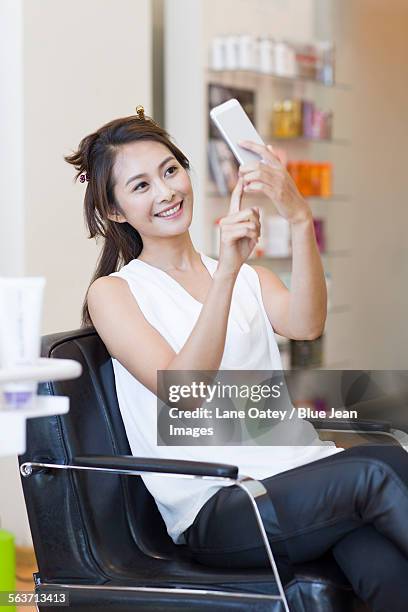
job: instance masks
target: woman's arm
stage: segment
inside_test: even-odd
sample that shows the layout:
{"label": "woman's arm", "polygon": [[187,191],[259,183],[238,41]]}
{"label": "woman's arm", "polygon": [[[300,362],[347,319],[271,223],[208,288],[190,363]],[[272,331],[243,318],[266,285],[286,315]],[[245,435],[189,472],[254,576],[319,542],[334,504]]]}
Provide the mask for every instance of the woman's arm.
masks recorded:
{"label": "woman's arm", "polygon": [[287,219],[291,226],[292,248],[292,266],[291,291],[288,290],[273,272],[261,266],[254,266],[259,276],[265,309],[275,331],[284,336],[295,339],[315,339],[323,333],[327,312],[327,292],[324,272],[315,236],[312,213],[308,204],[299,192],[294,182],[271,148],[246,142],[245,147],[261,155],[264,161],[241,167],[240,172],[245,184],[244,192],[262,192],[274,203],[280,215]]}
{"label": "woman's arm", "polygon": [[292,244],[292,269],[288,321],[289,327],[295,338],[304,339],[315,339],[323,334],[327,313],[327,287],[322,263],[315,236],[313,221],[311,215],[304,220],[291,225]]}
{"label": "woman's arm", "polygon": [[323,333],[327,312],[327,291],[323,268],[315,237],[312,219],[308,218],[291,225],[293,259],[292,263],[291,290],[289,291],[278,277],[269,269],[259,266],[253,266],[259,277],[265,309],[272,326],[277,333],[288,338],[310,340],[320,337]]}

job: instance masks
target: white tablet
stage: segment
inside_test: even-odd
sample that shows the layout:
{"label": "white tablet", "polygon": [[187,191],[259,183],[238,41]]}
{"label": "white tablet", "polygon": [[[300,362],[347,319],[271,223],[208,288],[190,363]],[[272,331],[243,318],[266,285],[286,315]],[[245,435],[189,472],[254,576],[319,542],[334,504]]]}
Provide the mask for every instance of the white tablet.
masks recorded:
{"label": "white tablet", "polygon": [[254,161],[258,161],[262,158],[255,153],[239,146],[237,142],[245,140],[252,141],[256,143],[265,145],[242,106],[236,99],[230,99],[224,103],[213,108],[210,112],[210,116],[234,154],[240,165],[249,163]]}

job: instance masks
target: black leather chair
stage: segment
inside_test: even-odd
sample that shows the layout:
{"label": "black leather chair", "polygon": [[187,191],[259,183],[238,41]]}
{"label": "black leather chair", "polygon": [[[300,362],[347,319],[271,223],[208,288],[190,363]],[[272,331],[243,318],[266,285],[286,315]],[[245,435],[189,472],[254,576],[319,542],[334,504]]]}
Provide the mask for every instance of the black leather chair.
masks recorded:
{"label": "black leather chair", "polygon": [[[136,608],[142,611],[211,610],[280,612],[286,609],[279,597],[278,585],[270,568],[239,570],[209,568],[193,561],[187,547],[173,545],[154,501],[138,474],[146,470],[174,472],[190,469],[190,473],[215,475],[236,478],[237,469],[232,466],[151,461],[132,457],[118,406],[111,360],[104,345],[92,328],[48,336],[43,339],[42,356],[74,359],[82,363],[83,373],[78,380],[48,383],[40,387],[41,393],[70,396],[70,412],[66,415],[28,420],[26,454],[19,457],[23,488],[39,571],[34,576],[36,593],[40,598],[56,592],[68,595],[70,608],[78,612],[108,607],[117,612],[128,612]],[[330,553],[316,561],[294,566],[280,573],[290,611],[303,612],[367,612],[368,608],[358,599]],[[49,602],[44,611],[60,610]]]}

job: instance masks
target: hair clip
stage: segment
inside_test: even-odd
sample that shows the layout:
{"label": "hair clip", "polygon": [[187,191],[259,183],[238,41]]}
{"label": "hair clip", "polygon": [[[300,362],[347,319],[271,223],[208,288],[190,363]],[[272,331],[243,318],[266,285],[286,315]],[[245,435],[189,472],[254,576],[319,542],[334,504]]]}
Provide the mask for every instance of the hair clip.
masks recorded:
{"label": "hair clip", "polygon": [[88,173],[83,173],[85,174],[81,174],[79,178],[80,182],[83,183],[86,181],[89,182],[89,178]]}
{"label": "hair clip", "polygon": [[143,120],[145,119],[144,108],[142,105],[138,105],[136,108],[136,112],[138,117],[138,119]]}

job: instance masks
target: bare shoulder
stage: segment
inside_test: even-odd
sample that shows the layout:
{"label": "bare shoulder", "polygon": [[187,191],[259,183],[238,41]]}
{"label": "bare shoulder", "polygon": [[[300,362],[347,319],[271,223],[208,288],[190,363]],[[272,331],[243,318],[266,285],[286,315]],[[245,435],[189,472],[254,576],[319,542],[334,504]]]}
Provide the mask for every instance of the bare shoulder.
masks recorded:
{"label": "bare shoulder", "polygon": [[104,276],[94,281],[89,288],[87,298],[90,317],[94,326],[105,345],[110,355],[117,360],[134,376],[154,393],[157,393],[157,370],[165,369],[175,355],[174,351],[165,339],[149,322],[144,315],[126,280],[120,277],[112,276]]}
{"label": "bare shoulder", "polygon": [[129,286],[126,280],[119,277],[111,276],[105,276],[97,278],[90,286],[87,295],[88,305],[90,309],[97,308],[101,303],[106,304],[106,301],[112,302],[112,301],[116,302],[132,298]]}
{"label": "bare shoulder", "polygon": [[97,279],[90,285],[87,295],[88,308],[90,315],[95,327],[103,326],[105,322],[109,322],[109,327],[112,327],[112,316],[117,320],[126,315],[141,318],[142,314],[137,302],[130,289],[126,280],[122,278],[113,276],[105,276]]}
{"label": "bare shoulder", "polygon": [[108,293],[114,291],[123,291],[124,289],[128,289],[128,283],[123,279],[119,277],[113,276],[103,276],[96,279],[90,286],[88,290],[88,298],[92,296],[96,297],[99,295]]}

